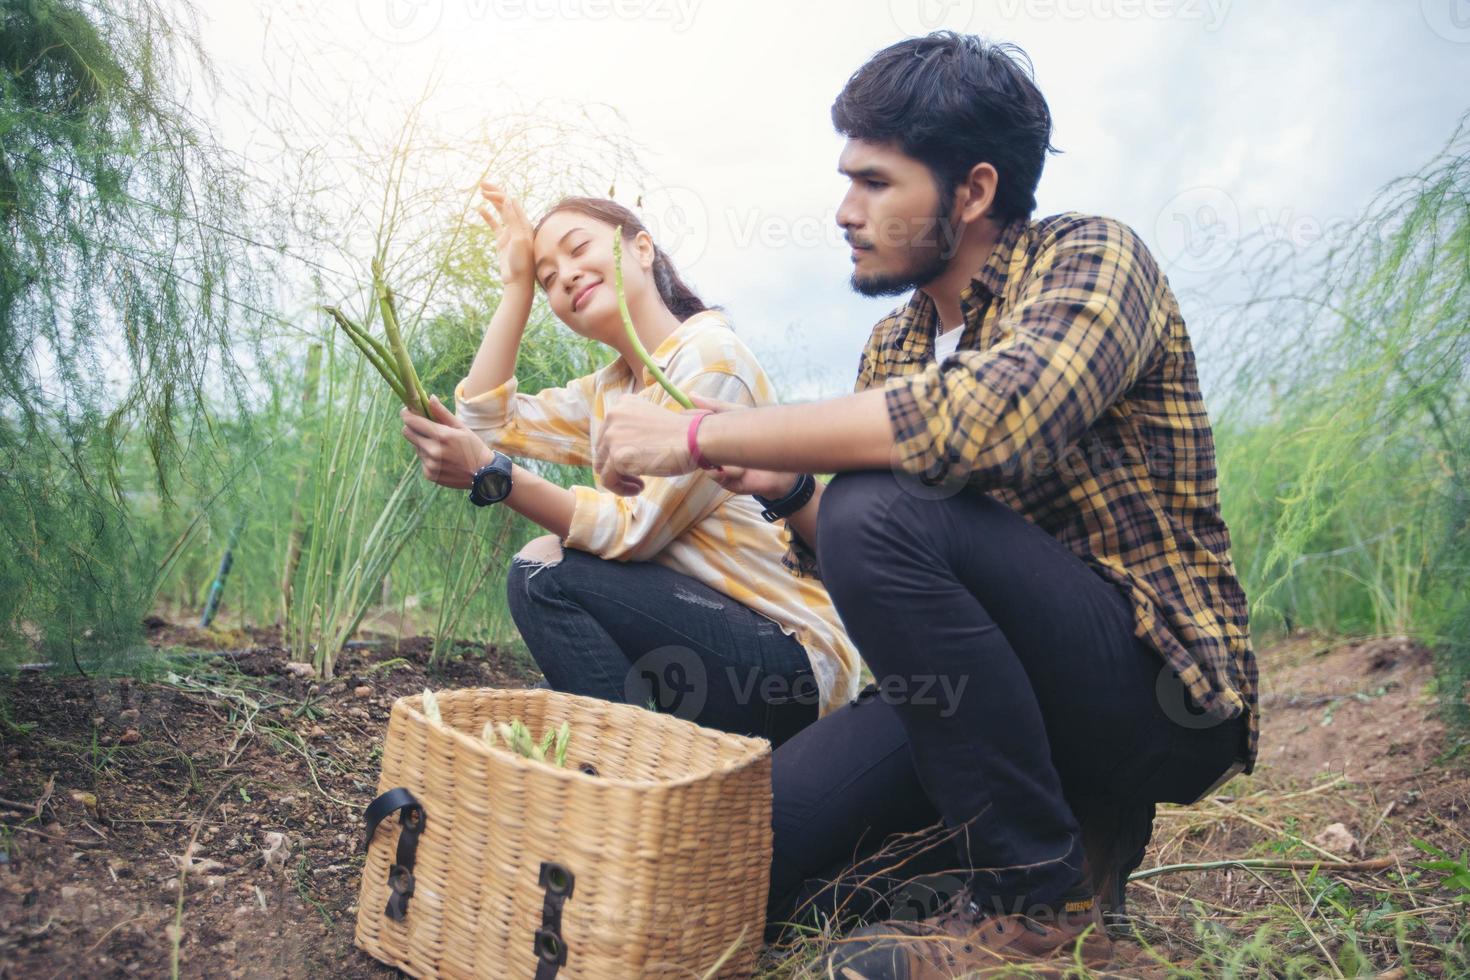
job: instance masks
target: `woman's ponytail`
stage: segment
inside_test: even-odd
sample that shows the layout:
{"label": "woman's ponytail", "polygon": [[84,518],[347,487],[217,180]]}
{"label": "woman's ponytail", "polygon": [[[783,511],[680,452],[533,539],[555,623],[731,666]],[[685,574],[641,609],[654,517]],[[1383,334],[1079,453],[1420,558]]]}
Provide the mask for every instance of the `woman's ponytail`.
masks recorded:
{"label": "woman's ponytail", "polygon": [[665,304],[678,320],[683,321],[709,308],[681,278],[667,255],[655,245],[655,254],[652,269],[655,284]]}

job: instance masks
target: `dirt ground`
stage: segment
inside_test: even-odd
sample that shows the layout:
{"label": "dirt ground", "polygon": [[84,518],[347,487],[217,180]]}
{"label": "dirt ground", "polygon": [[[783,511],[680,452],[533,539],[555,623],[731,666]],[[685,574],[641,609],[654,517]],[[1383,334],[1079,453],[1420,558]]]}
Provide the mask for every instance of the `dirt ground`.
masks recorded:
{"label": "dirt ground", "polygon": [[[423,640],[345,651],[331,683],[299,675],[270,634],[210,634],[153,623],[157,645],[224,652],[181,660],[173,679],[113,680],[24,672],[4,691],[13,723],[30,731],[0,730],[0,978],[161,976],[177,954],[181,975],[217,977],[382,977],[396,974],[352,947],[362,829],[360,813],[376,787],[379,745],[395,698],[431,687],[520,686],[535,678],[522,658],[494,648],[477,649],[430,669]],[[1455,854],[1470,846],[1470,778],[1462,758],[1448,758],[1445,732],[1433,715],[1429,653],[1400,638],[1337,645],[1306,635],[1262,651],[1264,721],[1259,769],[1196,805],[1162,809],[1146,866],[1250,856],[1386,858],[1407,874],[1423,856],[1410,841],[1424,839]],[[1201,929],[1253,924],[1252,908],[1273,900],[1274,880],[1238,870],[1162,873],[1132,884],[1129,899],[1155,950],[1120,942],[1119,975],[1165,975],[1164,962],[1189,962]],[[1391,962],[1402,950],[1429,976],[1444,973],[1436,946],[1450,940],[1464,916],[1450,894],[1427,886],[1408,894],[1377,872],[1337,876],[1352,897],[1409,896],[1419,924],[1405,947],[1363,939],[1366,954]]]}

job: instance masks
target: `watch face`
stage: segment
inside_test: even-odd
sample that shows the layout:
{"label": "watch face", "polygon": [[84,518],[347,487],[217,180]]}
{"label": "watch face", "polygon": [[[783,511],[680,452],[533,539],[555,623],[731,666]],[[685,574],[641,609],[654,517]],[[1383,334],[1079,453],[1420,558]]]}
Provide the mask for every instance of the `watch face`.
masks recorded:
{"label": "watch face", "polygon": [[488,471],[480,474],[477,479],[477,489],[482,497],[497,501],[508,495],[511,487],[510,475],[497,471]]}

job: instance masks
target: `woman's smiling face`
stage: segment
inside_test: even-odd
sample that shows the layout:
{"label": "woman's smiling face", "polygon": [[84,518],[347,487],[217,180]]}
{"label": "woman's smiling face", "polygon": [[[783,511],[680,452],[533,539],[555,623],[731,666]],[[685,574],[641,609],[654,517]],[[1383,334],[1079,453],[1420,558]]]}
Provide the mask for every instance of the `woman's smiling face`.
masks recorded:
{"label": "woman's smiling face", "polygon": [[[544,219],[534,235],[535,274],[556,316],[577,333],[605,343],[621,329],[613,267],[613,225],[570,209],[552,213]],[[625,288],[630,304],[651,284],[640,262],[634,243],[625,243],[623,261]]]}

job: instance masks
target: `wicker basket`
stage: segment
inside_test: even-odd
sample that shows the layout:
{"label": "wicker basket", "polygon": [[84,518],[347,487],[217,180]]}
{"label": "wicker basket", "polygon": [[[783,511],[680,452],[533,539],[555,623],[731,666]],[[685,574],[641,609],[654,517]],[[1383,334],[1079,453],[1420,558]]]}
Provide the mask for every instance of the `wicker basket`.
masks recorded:
{"label": "wicker basket", "polygon": [[[436,693],[444,726],[431,724],[421,712],[421,696],[400,699],[391,710],[378,791],[405,790],[374,806],[378,811],[393,806],[398,818],[370,824],[355,943],[378,959],[416,977],[565,978],[592,980],[701,976],[730,951],[717,976],[749,976],[761,942],[771,854],[770,750],[767,741],[723,733],[640,708],[547,691],[482,689]],[[565,769],[519,756],[500,744],[489,748],[478,738],[484,723],[521,719],[536,737],[568,720],[572,729]],[[406,851],[411,878],[397,871]],[[390,867],[394,868],[398,889],[390,888]]]}

